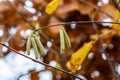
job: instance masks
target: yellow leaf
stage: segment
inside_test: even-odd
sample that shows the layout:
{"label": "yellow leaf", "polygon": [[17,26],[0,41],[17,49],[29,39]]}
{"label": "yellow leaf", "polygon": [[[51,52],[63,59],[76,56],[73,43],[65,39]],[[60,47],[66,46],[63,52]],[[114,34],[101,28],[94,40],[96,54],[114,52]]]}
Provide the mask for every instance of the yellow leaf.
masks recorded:
{"label": "yellow leaf", "polygon": [[70,71],[74,73],[75,73],[79,66],[82,64],[88,53],[91,49],[93,45],[95,42],[93,41],[91,41],[89,42],[78,50],[72,54],[70,61],[67,62],[67,65],[68,69],[72,70]]}
{"label": "yellow leaf", "polygon": [[60,2],[60,0],[53,0],[53,1],[49,3],[46,7],[45,12],[49,14],[52,14],[57,8]]}
{"label": "yellow leaf", "polygon": [[[114,22],[120,22],[120,13],[117,9],[114,14],[114,18],[118,21],[112,20]],[[113,23],[112,28],[118,31],[118,33],[116,34],[120,35],[120,24],[114,24]]]}

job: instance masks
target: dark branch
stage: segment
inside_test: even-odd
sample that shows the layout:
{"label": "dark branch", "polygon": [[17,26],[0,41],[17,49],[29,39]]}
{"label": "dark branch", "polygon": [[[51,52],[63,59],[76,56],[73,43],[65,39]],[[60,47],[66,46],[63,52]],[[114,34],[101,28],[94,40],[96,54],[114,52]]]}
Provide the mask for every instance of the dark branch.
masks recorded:
{"label": "dark branch", "polygon": [[54,67],[47,64],[43,62],[41,62],[37,60],[27,56],[26,55],[19,52],[12,48],[8,46],[3,43],[0,42],[0,44],[6,47],[10,50],[15,52],[16,53],[20,55],[33,61],[40,64],[44,65],[48,67],[50,67],[54,69],[62,72],[72,76],[81,80],[81,78],[73,74],[72,73],[65,70]]}

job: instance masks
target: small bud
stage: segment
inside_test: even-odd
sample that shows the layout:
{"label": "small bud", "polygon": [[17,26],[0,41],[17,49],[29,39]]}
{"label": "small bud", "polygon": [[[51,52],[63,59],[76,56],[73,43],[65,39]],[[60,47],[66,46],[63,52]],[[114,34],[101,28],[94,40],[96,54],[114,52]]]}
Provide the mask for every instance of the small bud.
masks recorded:
{"label": "small bud", "polygon": [[[38,24],[36,24],[35,29],[40,29],[40,25]],[[39,30],[34,33],[37,35],[39,35],[40,30]]]}

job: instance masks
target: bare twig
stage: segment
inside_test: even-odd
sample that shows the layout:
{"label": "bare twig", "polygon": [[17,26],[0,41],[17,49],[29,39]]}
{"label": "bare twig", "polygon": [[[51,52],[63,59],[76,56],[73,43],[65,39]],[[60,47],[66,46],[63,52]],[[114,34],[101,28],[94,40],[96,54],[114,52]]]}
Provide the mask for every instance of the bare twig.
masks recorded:
{"label": "bare twig", "polygon": [[77,21],[73,22],[68,22],[62,23],[51,25],[45,26],[39,29],[34,30],[35,33],[36,31],[48,28],[57,26],[61,25],[65,25],[76,24],[83,24],[96,23],[98,24],[105,23],[118,24],[120,24],[120,22],[106,22],[94,21]]}
{"label": "bare twig", "polygon": [[76,78],[81,79],[81,78],[73,74],[72,73],[65,70],[61,69],[51,66],[50,65],[45,63],[32,58],[27,56],[27,55],[21,53],[12,48],[8,46],[3,43],[0,42],[0,44],[6,47],[10,50],[13,51],[18,54],[24,57],[33,61],[34,62],[44,65],[48,67],[50,67],[54,69],[62,72],[72,76]]}

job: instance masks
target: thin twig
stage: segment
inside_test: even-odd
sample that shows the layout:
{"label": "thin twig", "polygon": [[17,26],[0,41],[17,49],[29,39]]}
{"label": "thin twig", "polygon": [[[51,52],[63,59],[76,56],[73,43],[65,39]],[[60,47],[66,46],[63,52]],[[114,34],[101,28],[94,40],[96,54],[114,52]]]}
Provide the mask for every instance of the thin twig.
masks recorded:
{"label": "thin twig", "polygon": [[45,26],[39,29],[34,30],[35,33],[36,31],[48,28],[57,26],[61,25],[65,25],[76,24],[83,24],[96,23],[98,24],[105,23],[118,24],[120,24],[120,22],[106,22],[94,21],[77,21],[73,22],[70,22],[60,23],[52,25]]}
{"label": "thin twig", "polygon": [[65,70],[54,67],[49,65],[49,64],[39,61],[28,56],[19,52],[12,48],[8,46],[1,42],[0,43],[0,44],[4,46],[10,50],[13,51],[18,54],[24,57],[33,61],[34,62],[41,64],[45,66],[50,67],[54,69],[62,72],[72,76],[81,80],[81,78],[73,74],[72,73]]}

